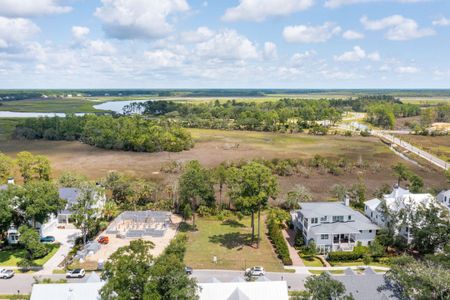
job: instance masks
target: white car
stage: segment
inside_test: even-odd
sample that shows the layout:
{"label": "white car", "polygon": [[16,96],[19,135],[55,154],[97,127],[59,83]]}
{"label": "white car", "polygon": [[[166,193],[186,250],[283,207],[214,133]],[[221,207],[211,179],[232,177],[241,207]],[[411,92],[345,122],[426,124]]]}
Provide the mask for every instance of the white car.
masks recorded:
{"label": "white car", "polygon": [[85,270],[83,269],[75,269],[66,273],[66,278],[83,278],[85,275]]}
{"label": "white car", "polygon": [[14,275],[15,274],[13,270],[4,269],[0,269],[0,278],[3,279],[9,279],[13,277]]}
{"label": "white car", "polygon": [[263,267],[258,266],[254,266],[254,267],[249,268],[245,270],[246,275],[254,277],[263,276],[265,275],[265,272]]}

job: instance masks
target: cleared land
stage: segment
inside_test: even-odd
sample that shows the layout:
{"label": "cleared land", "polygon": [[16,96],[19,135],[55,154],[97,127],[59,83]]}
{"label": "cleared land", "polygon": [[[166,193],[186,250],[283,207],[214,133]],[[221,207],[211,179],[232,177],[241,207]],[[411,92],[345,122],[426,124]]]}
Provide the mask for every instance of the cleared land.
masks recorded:
{"label": "cleared land", "polygon": [[450,162],[450,136],[434,136],[436,137],[431,136],[409,135],[401,135],[400,138],[419,148],[424,150],[430,153],[435,155],[444,160]]}
{"label": "cleared land", "polygon": [[[268,271],[283,271],[283,266],[273,251],[272,246],[267,238],[265,234],[265,224],[261,222],[261,240],[259,250],[248,245],[251,239],[250,217],[246,217],[239,221],[220,221],[215,218],[197,218],[196,223],[198,230],[187,233],[189,240],[185,260],[186,264],[196,269],[230,269],[241,270],[253,266],[262,266]],[[217,264],[213,263],[213,256],[217,256]]]}
{"label": "cleared land", "polygon": [[303,134],[285,134],[253,132],[190,129],[196,142],[195,148],[178,153],[142,153],[104,150],[76,142],[52,141],[25,141],[21,140],[5,141],[0,143],[0,151],[14,157],[19,151],[28,151],[46,156],[50,159],[55,176],[66,170],[76,171],[93,179],[103,177],[111,170],[121,171],[133,176],[173,182],[178,174],[165,174],[159,171],[163,165],[173,161],[185,162],[191,160],[198,160],[207,167],[213,167],[225,161],[233,161],[246,160],[257,158],[271,159],[278,158],[289,158],[308,159],[317,154],[331,158],[345,157],[353,161],[361,159],[371,163],[379,163],[380,171],[361,173],[357,171],[336,176],[329,174],[317,172],[312,172],[307,176],[300,176],[280,177],[281,192],[279,199],[296,184],[302,184],[309,188],[316,200],[325,200],[330,199],[329,190],[333,184],[340,184],[351,185],[357,182],[360,175],[367,186],[368,195],[384,184],[392,185],[396,180],[390,167],[401,160],[419,175],[424,178],[426,186],[439,189],[445,187],[445,179],[441,173],[429,168],[421,168],[403,160],[374,137],[310,136]]}

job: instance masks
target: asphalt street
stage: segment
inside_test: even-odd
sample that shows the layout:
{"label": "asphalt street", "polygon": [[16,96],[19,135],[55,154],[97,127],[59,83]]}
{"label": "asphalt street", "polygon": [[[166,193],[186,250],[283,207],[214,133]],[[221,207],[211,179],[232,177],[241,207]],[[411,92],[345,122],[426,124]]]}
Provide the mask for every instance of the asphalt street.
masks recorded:
{"label": "asphalt street", "polygon": [[[6,280],[0,280],[0,294],[27,294],[31,293],[32,286],[35,282],[35,278],[41,280],[45,278],[49,278],[53,281],[66,278],[64,274],[52,275],[21,274],[16,274],[13,278]],[[238,277],[244,278],[244,271],[220,270],[194,270],[192,277],[193,276],[200,283],[209,282],[214,277],[220,281],[227,282],[233,281]],[[302,274],[286,273],[266,272],[266,277],[273,281],[278,280],[286,280],[290,290],[300,290],[304,289],[304,280],[309,275]],[[88,275],[83,279],[68,279],[68,282],[84,282],[88,276]]]}

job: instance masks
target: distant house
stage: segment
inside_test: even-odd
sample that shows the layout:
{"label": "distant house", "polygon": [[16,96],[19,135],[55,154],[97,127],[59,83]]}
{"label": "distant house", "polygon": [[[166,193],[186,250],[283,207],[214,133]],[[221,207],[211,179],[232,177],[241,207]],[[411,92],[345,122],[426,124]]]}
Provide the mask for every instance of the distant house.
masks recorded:
{"label": "distant house", "polygon": [[[404,189],[396,185],[391,193],[383,195],[382,199],[375,198],[365,202],[365,215],[375,223],[381,227],[387,227],[390,217],[385,214],[386,209],[389,213],[398,213],[402,210],[407,209],[413,211],[417,209],[421,205],[439,204],[435,197],[427,193],[415,194],[406,189]],[[397,226],[397,234],[404,237],[409,244],[412,240],[413,236],[412,235],[410,226]]]}
{"label": "distant house", "polygon": [[217,282],[203,283],[199,283],[199,300],[229,300],[233,299],[240,300],[271,300],[275,299],[280,300],[288,300],[288,289],[286,281],[265,281],[245,282],[239,281],[229,282],[225,282],[215,281]]}
{"label": "distant house", "polygon": [[444,205],[450,210],[450,190],[443,190],[437,195],[436,199]]}
{"label": "distant house", "polygon": [[375,238],[377,230],[380,229],[361,213],[350,208],[348,199],[343,202],[320,202],[300,203],[300,209],[291,212],[292,221],[297,230],[302,232],[307,244],[314,241],[319,251],[325,253],[333,251],[352,251],[359,241],[364,246],[370,245]]}

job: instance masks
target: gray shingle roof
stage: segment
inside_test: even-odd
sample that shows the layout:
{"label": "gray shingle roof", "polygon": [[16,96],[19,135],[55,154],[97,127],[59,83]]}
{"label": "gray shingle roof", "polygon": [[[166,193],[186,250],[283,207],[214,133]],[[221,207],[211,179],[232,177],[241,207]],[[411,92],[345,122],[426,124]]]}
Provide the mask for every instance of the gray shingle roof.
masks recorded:
{"label": "gray shingle roof", "polygon": [[302,213],[306,218],[315,217],[323,215],[350,215],[354,213],[354,210],[347,206],[346,206],[341,202],[311,202],[307,203],[300,203]]}
{"label": "gray shingle roof", "polygon": [[80,189],[74,188],[60,188],[59,191],[59,197],[62,199],[66,200],[67,202],[65,209],[61,210],[59,214],[72,214],[71,207],[74,205],[78,203],[78,198],[81,192]]}
{"label": "gray shingle roof", "polygon": [[345,285],[347,294],[352,294],[355,300],[378,300],[391,299],[389,300],[399,299],[395,294],[393,290],[385,279],[384,275],[372,275],[367,274],[367,275],[338,276],[333,276],[334,279],[340,281]]}

